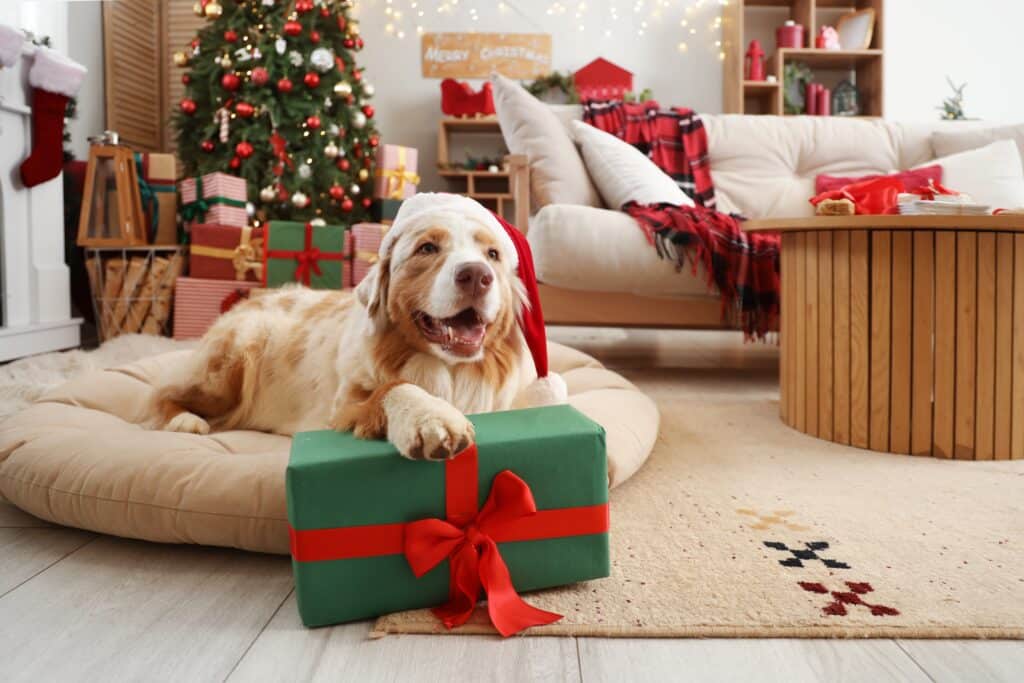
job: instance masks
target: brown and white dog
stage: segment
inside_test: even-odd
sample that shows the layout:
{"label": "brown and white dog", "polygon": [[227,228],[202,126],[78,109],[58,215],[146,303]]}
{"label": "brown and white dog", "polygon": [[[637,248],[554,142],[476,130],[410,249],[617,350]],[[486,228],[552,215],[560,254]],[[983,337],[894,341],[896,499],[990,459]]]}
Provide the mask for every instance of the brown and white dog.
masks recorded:
{"label": "brown and white dog", "polygon": [[[253,429],[289,435],[299,431],[329,428],[352,431],[361,438],[387,438],[407,458],[442,460],[457,454],[474,440],[473,427],[464,414],[565,402],[565,383],[554,373],[538,379],[535,366],[546,368],[546,359],[531,358],[521,323],[532,302],[518,273],[525,238],[474,201],[457,195],[423,193],[405,201],[380,247],[379,260],[352,296],[339,292],[290,287],[240,304],[216,322],[184,365],[168,369],[155,390],[157,429],[204,434],[212,430]],[[532,265],[522,271],[532,277]]]}

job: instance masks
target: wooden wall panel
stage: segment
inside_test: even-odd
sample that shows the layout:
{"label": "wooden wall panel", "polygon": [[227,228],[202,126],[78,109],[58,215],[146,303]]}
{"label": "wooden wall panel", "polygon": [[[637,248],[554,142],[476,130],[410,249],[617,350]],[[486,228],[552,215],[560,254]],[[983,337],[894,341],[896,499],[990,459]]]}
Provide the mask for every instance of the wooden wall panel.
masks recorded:
{"label": "wooden wall panel", "polygon": [[956,234],[951,232],[938,232],[935,236],[935,298],[934,315],[935,319],[934,366],[934,422],[933,455],[937,457],[953,458],[954,448],[956,342],[956,289],[957,283]]}
{"label": "wooden wall panel", "polygon": [[1013,364],[1014,277],[1014,239],[1011,233],[1001,233],[997,235],[996,300],[995,384],[994,401],[994,457],[998,459],[1007,459],[1011,451],[1011,408],[1014,371]]}
{"label": "wooden wall panel", "polygon": [[802,432],[807,432],[806,350],[807,328],[806,302],[807,245],[807,233],[800,233],[795,236],[795,246],[797,253],[796,278],[800,285],[797,290],[795,309],[797,313],[796,318],[795,361],[796,369],[795,384],[796,390],[795,395],[796,402],[795,421],[796,429]]}
{"label": "wooden wall panel", "polygon": [[870,371],[869,355],[870,343],[869,294],[871,285],[869,263],[870,251],[867,231],[851,231],[850,236],[850,375],[851,381],[850,404],[850,423],[851,445],[867,449],[869,443],[869,379]]}
{"label": "wooden wall panel", "polygon": [[892,233],[888,231],[872,231],[871,236],[871,289],[870,312],[871,325],[870,348],[870,376],[869,445],[872,450],[886,451],[889,447],[889,433],[891,350],[891,293],[892,289],[891,274]]}
{"label": "wooden wall panel", "polygon": [[818,278],[819,272],[818,263],[819,255],[818,240],[820,233],[810,231],[806,236],[806,250],[808,257],[805,274],[807,295],[806,308],[806,354],[805,358],[806,372],[806,433],[819,436],[819,416],[818,412],[819,366],[818,340],[819,330]]}
{"label": "wooden wall panel", "polygon": [[979,233],[977,237],[977,305],[975,399],[975,432],[974,457],[978,460],[992,460],[994,455],[995,405],[996,287],[997,265],[995,233]]}
{"label": "wooden wall panel", "polygon": [[977,291],[977,234],[970,232],[958,232],[956,246],[957,281],[956,292],[956,395],[955,403],[954,458],[959,459],[974,459],[975,445],[975,385],[977,369],[976,339],[977,309],[976,305]]}
{"label": "wooden wall panel", "polygon": [[850,317],[850,234],[846,231],[840,231],[833,235],[833,281],[834,285],[833,308],[833,367],[834,371],[833,392],[833,438],[837,443],[850,444],[850,344],[851,338]]}
{"label": "wooden wall panel", "polygon": [[932,423],[933,406],[932,397],[934,361],[933,348],[935,270],[934,265],[934,236],[931,232],[918,231],[913,233],[913,269],[912,356],[911,437],[911,453],[918,455],[931,455],[933,434]]}
{"label": "wooden wall panel", "polygon": [[906,231],[892,232],[892,273],[891,346],[890,435],[889,451],[909,455],[911,435],[912,319],[911,321],[913,250],[911,233]]}
{"label": "wooden wall panel", "polygon": [[1011,459],[1024,458],[1024,234],[1015,234],[1014,239],[1014,274],[1013,323],[1013,372],[1015,380],[1012,387],[1011,416]]}
{"label": "wooden wall panel", "polygon": [[821,438],[829,440],[834,439],[833,394],[833,371],[834,338],[833,323],[833,235],[829,232],[820,232],[819,236],[818,251],[818,314],[818,433]]}
{"label": "wooden wall panel", "polygon": [[787,297],[795,284],[791,281],[792,271],[789,265],[793,251],[788,245],[792,242],[783,234],[780,245],[780,320],[779,324],[780,346],[779,368],[780,374],[780,416],[784,423],[790,424],[789,397],[791,390],[791,384],[787,379],[790,366],[788,357],[792,344],[792,338],[788,330],[789,325],[792,314],[787,301]]}

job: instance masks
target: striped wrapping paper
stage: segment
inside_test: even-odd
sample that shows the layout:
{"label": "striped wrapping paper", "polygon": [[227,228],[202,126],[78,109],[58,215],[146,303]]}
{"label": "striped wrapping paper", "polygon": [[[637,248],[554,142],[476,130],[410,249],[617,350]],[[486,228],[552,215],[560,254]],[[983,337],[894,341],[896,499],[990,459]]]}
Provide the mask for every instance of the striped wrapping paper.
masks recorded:
{"label": "striped wrapping paper", "polygon": [[189,220],[189,206],[197,202],[196,178],[185,178],[179,184],[179,192],[181,196],[181,208],[187,224],[206,223],[243,227],[249,223],[245,207],[247,196],[247,185],[245,179],[220,172],[215,172],[201,176],[203,197],[209,208],[195,219]]}
{"label": "striped wrapping paper", "polygon": [[173,337],[180,340],[200,338],[221,314],[221,306],[227,296],[238,290],[251,290],[262,286],[257,282],[209,279],[186,277],[179,277],[176,282],[174,308]]}
{"label": "striped wrapping paper", "polygon": [[358,223],[353,225],[350,231],[353,237],[353,259],[351,271],[354,286],[358,285],[366,276],[371,268],[378,260],[378,253],[383,236],[391,226],[381,223]]}

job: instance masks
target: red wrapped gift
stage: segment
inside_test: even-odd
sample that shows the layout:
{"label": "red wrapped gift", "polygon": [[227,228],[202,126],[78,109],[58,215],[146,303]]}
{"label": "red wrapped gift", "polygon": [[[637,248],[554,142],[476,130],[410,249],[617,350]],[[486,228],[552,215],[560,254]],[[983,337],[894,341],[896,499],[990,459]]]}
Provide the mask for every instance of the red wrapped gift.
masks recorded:
{"label": "red wrapped gift", "polygon": [[262,281],[263,228],[229,226],[213,224],[200,224],[191,227],[190,262],[190,276],[210,279]]}
{"label": "red wrapped gift", "polygon": [[379,249],[383,236],[391,226],[380,223],[358,223],[352,226],[351,233],[353,237],[353,262],[351,270],[352,274],[353,286],[358,285],[366,276],[373,265],[377,262]]}
{"label": "red wrapped gift", "polygon": [[179,277],[176,282],[174,308],[173,337],[180,340],[199,338],[210,328],[223,311],[238,299],[240,292],[247,294],[247,291],[260,287],[259,283],[255,282],[197,278],[193,277]]}

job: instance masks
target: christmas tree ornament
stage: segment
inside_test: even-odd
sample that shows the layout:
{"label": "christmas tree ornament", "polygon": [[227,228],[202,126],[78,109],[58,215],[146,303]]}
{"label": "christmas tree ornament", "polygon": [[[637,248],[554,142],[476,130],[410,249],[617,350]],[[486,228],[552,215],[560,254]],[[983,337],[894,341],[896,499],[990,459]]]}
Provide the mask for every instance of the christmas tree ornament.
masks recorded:
{"label": "christmas tree ornament", "polygon": [[189,85],[191,82],[191,76],[188,74],[184,74],[181,79],[181,82],[185,85]]}
{"label": "christmas tree ornament", "polygon": [[266,7],[273,7],[275,3],[275,0],[261,0],[261,4]]}
{"label": "christmas tree ornament", "polygon": [[334,57],[331,52],[326,48],[321,47],[313,50],[310,56],[310,64],[321,73],[325,73],[331,70],[335,65]]}
{"label": "christmas tree ornament", "polygon": [[330,16],[330,9],[325,5],[321,5],[319,12],[321,17],[322,17],[326,18]]}
{"label": "christmas tree ornament", "polygon": [[365,168],[361,168],[358,173],[358,177],[361,182],[367,181],[369,177],[369,171]]}
{"label": "christmas tree ornament", "polygon": [[201,150],[206,153],[210,153],[214,151],[216,145],[210,140],[204,140],[200,145]]}
{"label": "christmas tree ornament", "polygon": [[352,124],[354,128],[359,129],[363,129],[367,123],[367,119],[364,113],[360,111],[358,111],[353,114],[352,120]]}
{"label": "christmas tree ornament", "polygon": [[243,159],[251,157],[254,152],[254,148],[252,144],[246,141],[242,141],[237,144],[235,148],[235,152],[237,156]]}
{"label": "christmas tree ornament", "polygon": [[230,136],[230,131],[229,129],[231,117],[230,111],[226,107],[222,107],[214,113],[214,122],[219,125],[219,140],[223,143],[227,143]]}
{"label": "christmas tree ornament", "polygon": [[344,198],[345,194],[344,189],[336,184],[331,186],[328,192],[331,198],[335,200],[339,201]]}
{"label": "christmas tree ornament", "polygon": [[295,0],[295,11],[300,14],[303,14],[312,10],[313,10],[314,6],[312,0]]}
{"label": "christmas tree ornament", "polygon": [[277,81],[276,87],[278,91],[284,93],[288,93],[292,91],[293,87],[292,81],[287,78],[282,78]]}
{"label": "christmas tree ornament", "polygon": [[239,116],[243,118],[247,118],[251,117],[254,113],[254,107],[250,104],[244,101],[238,102],[235,106],[235,113]]}
{"label": "christmas tree ornament", "polygon": [[341,203],[340,207],[345,213],[350,212],[354,209],[354,204],[350,198],[346,197]]}
{"label": "christmas tree ornament", "polygon": [[322,123],[320,118],[316,115],[312,115],[306,118],[306,125],[311,129],[319,129]]}
{"label": "christmas tree ornament", "polygon": [[345,48],[350,49],[354,49],[355,45],[355,39],[348,37],[343,40],[343,44]]}
{"label": "christmas tree ornament", "polygon": [[314,218],[310,221],[310,225],[315,228],[326,227],[327,223],[323,218]]}
{"label": "christmas tree ornament", "polygon": [[348,171],[351,165],[348,159],[342,158],[337,163],[337,167],[342,171]]}
{"label": "christmas tree ornament", "polygon": [[372,199],[369,197],[364,197],[361,202],[362,206],[367,209],[371,208],[372,203]]}
{"label": "christmas tree ornament", "polygon": [[304,77],[303,81],[306,86],[311,89],[314,89],[320,85],[320,79],[319,75],[313,72],[308,72]]}
{"label": "christmas tree ornament", "polygon": [[184,67],[188,65],[189,61],[189,57],[185,52],[181,51],[176,51],[173,55],[173,60],[174,64],[178,67]]}
{"label": "christmas tree ornament", "polygon": [[361,36],[356,38],[355,43],[355,49],[358,50],[362,50],[364,46],[364,42],[362,37]]}
{"label": "christmas tree ornament", "polygon": [[287,190],[282,184],[278,184],[278,196],[280,201],[284,202],[289,200],[289,194]]}
{"label": "christmas tree ornament", "polygon": [[351,84],[346,81],[342,80],[336,83],[333,88],[334,93],[339,96],[346,96],[352,93],[352,88]]}
{"label": "christmas tree ornament", "polygon": [[372,105],[367,104],[362,107],[362,111],[367,118],[371,118],[374,116],[375,110]]}
{"label": "christmas tree ornament", "polygon": [[287,42],[282,38],[278,38],[274,44],[275,50],[279,55],[283,55],[287,48]]}
{"label": "christmas tree ornament", "polygon": [[185,98],[180,101],[179,106],[183,114],[190,116],[194,114],[197,108],[196,102],[189,98]]}
{"label": "christmas tree ornament", "polygon": [[338,125],[332,122],[328,129],[329,134],[333,137],[338,137],[342,132]]}
{"label": "christmas tree ornament", "polygon": [[256,206],[251,202],[246,202],[245,206],[246,212],[248,217],[254,217],[256,212]]}
{"label": "christmas tree ornament", "polygon": [[356,36],[360,34],[360,24],[356,21],[351,21],[348,25],[348,32],[353,35]]}
{"label": "christmas tree ornament", "polygon": [[312,167],[308,164],[300,164],[297,170],[297,173],[301,179],[308,180],[312,175]]}
{"label": "christmas tree ornament", "polygon": [[237,42],[238,38],[238,33],[234,30],[230,29],[224,32],[223,37],[226,42],[233,43]]}
{"label": "christmas tree ornament", "polygon": [[357,183],[353,183],[349,189],[349,193],[354,196],[358,196],[361,192],[361,187]]}
{"label": "christmas tree ornament", "polygon": [[206,4],[204,12],[206,17],[212,19],[218,19],[223,13],[223,8],[216,0],[212,0]]}
{"label": "christmas tree ornament", "polygon": [[292,20],[286,22],[283,27],[284,34],[290,37],[298,37],[302,32],[302,25],[297,21]]}
{"label": "christmas tree ornament", "polygon": [[252,83],[257,86],[265,86],[269,80],[269,73],[264,67],[256,67],[251,70],[250,77]]}
{"label": "christmas tree ornament", "polygon": [[368,140],[369,145],[374,148],[378,146],[379,144],[379,137],[375,135],[371,135]]}
{"label": "christmas tree ornament", "polygon": [[375,93],[375,88],[371,83],[363,81],[363,93],[365,97],[373,97]]}
{"label": "christmas tree ornament", "polygon": [[335,143],[331,142],[324,147],[324,156],[329,159],[333,159],[337,157],[339,153],[339,148]]}
{"label": "christmas tree ornament", "polygon": [[221,67],[225,69],[229,69],[233,67],[233,62],[228,54],[224,54],[220,59],[219,63]]}
{"label": "christmas tree ornament", "polygon": [[346,30],[347,22],[346,18],[342,15],[339,15],[337,19],[338,28],[341,32]]}
{"label": "christmas tree ornament", "polygon": [[362,71],[360,70],[354,70],[353,73],[353,79],[358,82],[360,82],[362,78]]}
{"label": "christmas tree ornament", "polygon": [[241,161],[239,157],[234,156],[229,163],[229,168],[233,170],[237,170],[241,165]]}
{"label": "christmas tree ornament", "polygon": [[305,208],[310,201],[309,197],[301,191],[297,191],[291,195],[291,201],[293,205],[297,208]]}
{"label": "christmas tree ornament", "polygon": [[192,7],[192,10],[195,15],[199,17],[203,17],[205,13],[204,5],[200,2],[195,2]]}
{"label": "christmas tree ornament", "polygon": [[314,44],[318,44],[321,40],[321,36],[319,32],[315,30],[310,32],[309,38],[310,42]]}
{"label": "christmas tree ornament", "polygon": [[299,67],[304,64],[304,59],[301,53],[295,50],[294,50],[289,53],[289,59],[292,66]]}
{"label": "christmas tree ornament", "polygon": [[266,203],[274,201],[277,196],[277,192],[273,186],[266,186],[260,190],[259,196],[260,200]]}
{"label": "christmas tree ornament", "polygon": [[238,89],[241,85],[241,81],[237,75],[233,73],[226,73],[221,79],[221,84],[224,89],[232,92]]}

